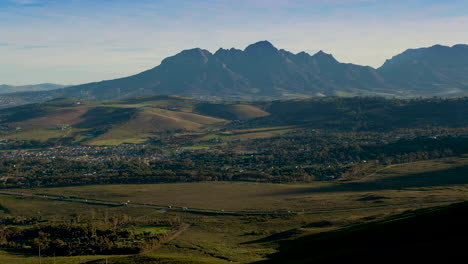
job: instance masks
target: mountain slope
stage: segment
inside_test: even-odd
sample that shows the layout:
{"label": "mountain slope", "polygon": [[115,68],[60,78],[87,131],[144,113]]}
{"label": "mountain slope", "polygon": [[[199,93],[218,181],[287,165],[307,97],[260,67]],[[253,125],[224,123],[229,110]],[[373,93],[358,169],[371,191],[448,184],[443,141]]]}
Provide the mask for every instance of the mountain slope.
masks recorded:
{"label": "mountain slope", "polygon": [[395,86],[423,94],[427,96],[434,95],[460,95],[465,94],[468,90],[468,45],[455,45],[451,47],[436,45],[428,48],[410,49],[386,61],[378,70],[381,75]]}
{"label": "mountain slope", "polygon": [[232,49],[228,50],[220,49],[214,54],[199,48],[183,51],[176,55],[163,60],[160,65],[144,72],[124,78],[80,85],[52,91],[34,93],[28,92],[4,96],[3,101],[13,100],[38,102],[59,97],[69,97],[90,100],[107,100],[123,98],[134,96],[143,96],[163,94],[174,94],[212,100],[228,99],[233,100],[272,99],[345,94],[356,95],[386,95],[386,91],[390,88],[373,68],[341,63],[335,60],[331,55],[320,52],[312,56],[303,52],[296,54],[283,50],[279,50],[266,40],[247,46],[244,50]]}
{"label": "mountain slope", "polygon": [[213,54],[206,50],[197,48],[183,51],[162,61],[160,65],[151,69],[129,77],[86,84],[48,91],[26,92],[0,95],[0,107],[22,104],[30,102],[41,102],[60,97],[66,97],[84,100],[113,100],[137,96],[148,96],[170,94],[192,97],[205,100],[263,100],[299,98],[314,96],[389,96],[405,97],[434,96],[462,96],[468,94],[468,45],[456,45],[452,47],[437,45],[429,48],[411,49],[388,60],[377,70],[371,67],[339,62],[331,55],[321,51],[313,55],[302,52],[295,54],[275,47],[267,41],[261,41],[248,46],[244,50],[234,49],[220,49]]}
{"label": "mountain slope", "polygon": [[134,96],[144,96],[160,94],[173,94],[189,96],[201,97],[210,93],[218,96],[241,89],[246,86],[243,82],[242,78],[228,69],[215,57],[210,52],[200,49],[184,50],[177,55],[164,59],[159,66],[144,72],[129,77],[113,80],[87,84],[76,86],[61,90],[60,94],[65,97],[69,97],[96,100],[103,100],[116,99]]}

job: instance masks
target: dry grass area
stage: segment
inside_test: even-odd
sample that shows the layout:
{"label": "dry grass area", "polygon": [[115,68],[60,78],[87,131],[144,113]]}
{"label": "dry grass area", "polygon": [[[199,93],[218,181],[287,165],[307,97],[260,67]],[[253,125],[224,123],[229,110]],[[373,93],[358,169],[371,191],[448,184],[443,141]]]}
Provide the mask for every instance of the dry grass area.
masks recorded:
{"label": "dry grass area", "polygon": [[54,110],[50,112],[45,116],[40,117],[27,120],[21,122],[11,123],[11,127],[20,127],[23,129],[52,129],[65,124],[70,126],[78,123],[83,120],[81,116],[89,109],[85,106],[80,106],[82,107],[65,108]]}
{"label": "dry grass area", "polygon": [[[190,183],[134,185],[105,185],[17,190],[24,192],[45,193],[115,201],[124,201],[128,200],[132,203],[144,203],[214,209],[267,211],[274,210],[316,210],[314,214],[300,214],[277,215],[273,214],[249,216],[203,215],[131,206],[104,206],[75,202],[50,200],[36,197],[18,198],[0,195],[0,203],[7,211],[0,211],[0,215],[5,214],[27,216],[39,216],[50,221],[62,221],[71,217],[86,219],[99,219],[114,215],[125,214],[135,218],[156,219],[171,219],[185,223],[190,223],[191,227],[164,247],[158,250],[157,254],[195,258],[208,258],[214,261],[228,261],[246,263],[261,260],[276,250],[275,241],[328,231],[359,223],[377,220],[408,210],[428,206],[419,203],[468,199],[468,157],[457,157],[395,165],[381,169],[359,180],[348,182],[327,182],[307,184],[274,184],[239,182],[214,182]],[[406,208],[381,207],[379,206],[407,204]],[[370,210],[334,210],[346,208],[373,208]],[[18,260],[9,264],[23,263]]]}
{"label": "dry grass area", "polygon": [[104,134],[97,137],[87,142],[87,144],[98,145],[114,145],[124,143],[142,143],[150,137],[159,132],[168,131],[183,130],[196,131],[202,129],[207,125],[224,122],[225,120],[217,118],[199,115],[192,113],[179,112],[161,109],[150,108],[139,111],[136,116],[123,124],[114,127]]}
{"label": "dry grass area", "polygon": [[85,263],[91,261],[101,259],[106,257],[103,256],[85,256],[63,257],[42,257],[40,260],[38,256],[26,256],[12,252],[4,251],[0,250],[0,263],[5,264],[39,264],[37,263],[46,264],[51,264],[55,263],[66,264]]}
{"label": "dry grass area", "polygon": [[67,129],[63,130],[57,129],[49,130],[51,129],[34,129],[30,130],[22,130],[16,133],[2,136],[3,139],[20,140],[34,140],[45,141],[52,138],[59,138],[71,135],[75,132],[80,131],[82,130],[78,129]]}
{"label": "dry grass area", "polygon": [[391,166],[380,170],[358,181],[346,182],[321,182],[306,184],[278,184],[243,182],[215,182],[127,185],[101,185],[35,189],[26,191],[103,200],[116,201],[129,200],[133,203],[180,206],[194,208],[239,211],[269,211],[280,210],[303,211],[366,207],[375,206],[422,203],[468,199],[468,158],[463,157],[416,162]]}
{"label": "dry grass area", "polygon": [[[313,214],[281,215],[247,216],[229,216],[219,215],[215,216],[191,214],[182,212],[174,212],[148,208],[121,206],[101,206],[75,202],[57,201],[34,197],[18,198],[0,195],[0,204],[9,211],[9,215],[23,216],[27,217],[34,216],[43,220],[54,221],[68,221],[73,218],[83,221],[92,219],[99,220],[125,214],[135,219],[152,219],[156,220],[169,219],[193,225],[167,245],[154,253],[159,255],[174,256],[184,256],[194,260],[201,258],[208,258],[208,262],[212,261],[218,263],[228,262],[241,263],[247,263],[263,259],[269,254],[274,253],[276,245],[272,243],[280,239],[333,230],[347,225],[380,219],[407,209],[393,208],[368,211],[340,212]],[[12,254],[0,251],[0,256],[9,261],[1,264],[32,263],[37,263],[38,258]],[[76,257],[56,258],[62,263],[74,263],[80,258]],[[102,259],[98,256],[83,256],[83,260]],[[51,263],[52,258],[44,258],[42,263]],[[0,216],[5,213],[0,210]],[[121,259],[115,256],[113,260]],[[327,226],[320,226],[325,222]],[[113,257],[109,256],[109,261]]]}
{"label": "dry grass area", "polygon": [[206,182],[202,183],[150,184],[146,185],[103,185],[72,187],[34,189],[29,191],[34,192],[79,197],[93,199],[115,201],[124,201],[129,200],[133,203],[138,203],[173,206],[182,206],[192,208],[237,211],[270,211],[281,210],[302,211],[355,208],[386,205],[421,203],[455,200],[463,200],[468,199],[468,185],[462,185],[439,187],[412,188],[399,190],[363,190],[359,191],[339,190],[340,185],[330,184],[276,184],[233,182]]}
{"label": "dry grass area", "polygon": [[237,104],[233,105],[226,105],[226,107],[225,111],[227,111],[231,113],[236,116],[237,119],[241,120],[245,120],[270,115],[270,113],[266,112],[259,108],[251,105],[246,105]]}
{"label": "dry grass area", "polygon": [[[194,99],[176,96],[153,96],[155,97],[135,98],[117,101],[111,101],[98,103],[74,104],[70,107],[70,102],[58,101],[44,109],[43,115],[39,117],[26,116],[19,122],[12,122],[8,124],[11,128],[22,128],[17,130],[12,129],[9,134],[4,136],[5,139],[30,140],[37,140],[44,141],[51,138],[66,137],[82,138],[79,133],[83,131],[83,123],[95,122],[98,126],[103,126],[107,131],[103,134],[94,136],[92,130],[90,133],[93,138],[87,138],[80,143],[92,145],[115,145],[125,143],[141,143],[158,133],[170,131],[188,131],[192,133],[206,132],[211,129],[230,122],[225,119],[217,117],[218,111],[209,111],[204,114],[198,113],[195,108],[200,102]],[[270,114],[255,106],[243,104],[219,104],[223,111],[234,120],[245,120],[265,116]],[[268,133],[264,135],[241,135],[237,138],[248,138],[271,137],[275,133]],[[126,109],[133,109],[135,113],[122,116]],[[87,116],[88,111],[101,116]],[[108,110],[99,112],[103,108]],[[114,111],[110,111],[111,107]]]}

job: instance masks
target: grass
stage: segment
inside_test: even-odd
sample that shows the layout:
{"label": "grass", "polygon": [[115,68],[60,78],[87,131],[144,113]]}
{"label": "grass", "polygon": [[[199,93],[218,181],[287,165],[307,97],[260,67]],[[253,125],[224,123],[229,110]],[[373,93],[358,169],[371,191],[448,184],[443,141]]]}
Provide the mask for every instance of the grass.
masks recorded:
{"label": "grass", "polygon": [[329,186],[335,184],[325,183],[301,184],[277,184],[241,182],[201,182],[199,183],[185,183],[151,184],[140,185],[136,184],[124,185],[99,185],[68,187],[50,188],[40,188],[25,191],[37,192],[41,193],[82,197],[93,199],[117,201],[129,200],[133,203],[142,203],[177,206],[184,206],[194,208],[219,209],[230,210],[274,210],[291,208],[303,210],[302,201],[293,198],[304,197],[304,194],[296,195],[295,193],[305,189],[320,186]]}
{"label": "grass", "polygon": [[257,107],[250,105],[230,105],[226,107],[226,111],[228,111],[235,115],[237,119],[241,120],[245,120],[260,117],[267,116],[270,114],[266,112]]}
{"label": "grass", "polygon": [[192,146],[187,146],[181,147],[181,149],[190,150],[197,150],[208,149],[213,145],[196,145]]}
{"label": "grass", "polygon": [[[12,127],[18,127],[22,129],[1,137],[5,139],[28,140],[39,140],[44,141],[48,139],[67,136],[75,136],[82,144],[101,145],[115,145],[125,143],[141,143],[145,141],[155,133],[166,131],[182,130],[193,131],[202,131],[208,126],[218,126],[227,122],[226,120],[211,116],[201,115],[193,112],[194,100],[180,97],[168,96],[125,100],[124,101],[104,102],[97,104],[83,106],[74,104],[63,106],[56,103],[52,106],[47,107],[43,115],[38,117],[31,116],[17,122],[8,123]],[[107,132],[94,138],[88,140],[84,137],[78,138],[79,128],[101,127],[109,128]],[[64,125],[72,127],[64,130],[56,129]],[[252,106],[244,106],[250,108]]]}
{"label": "grass", "polygon": [[111,139],[107,139],[89,140],[91,141],[84,143],[87,145],[93,145],[100,146],[98,145],[105,146],[113,146],[122,144],[127,143],[134,144],[138,144],[143,143],[149,139],[147,138],[144,137],[140,138],[131,138]]}
{"label": "grass", "polygon": [[0,250],[0,263],[5,264],[36,264],[40,263],[45,264],[51,264],[55,263],[64,264],[68,264],[85,263],[91,261],[101,259],[106,257],[104,256],[97,256],[99,255],[91,256],[85,256],[63,257],[55,257],[55,261],[53,257],[42,257],[39,263],[39,256],[27,256],[20,254],[4,250]]}
{"label": "grass", "polygon": [[[189,259],[208,258],[214,261],[229,261],[245,263],[264,259],[267,255],[275,252],[275,245],[271,243],[284,237],[273,235],[293,229],[297,230],[297,235],[309,234],[331,230],[357,222],[364,222],[370,219],[376,219],[402,211],[402,209],[379,209],[371,211],[344,212],[326,213],[310,215],[303,214],[299,215],[279,216],[272,215],[260,216],[248,216],[242,217],[217,215],[219,216],[197,215],[146,208],[127,206],[120,206],[114,207],[93,205],[82,203],[46,200],[42,198],[27,198],[19,199],[8,196],[0,196],[0,204],[11,211],[6,215],[21,216],[36,216],[43,220],[60,222],[78,218],[82,221],[107,218],[124,214],[136,219],[153,221],[168,220],[176,222],[190,223],[192,226],[175,239],[155,253],[162,255],[188,257]],[[29,259],[23,256],[9,256],[13,261],[5,263],[34,263],[34,259]],[[166,227],[146,226],[139,226],[139,230],[163,231]],[[320,223],[327,222],[330,226],[322,227],[313,223]],[[276,239],[270,239],[267,243],[261,242],[264,237],[272,237]],[[0,211],[0,216],[5,214]],[[71,258],[76,262],[76,258]]]}
{"label": "grass", "polygon": [[148,108],[137,112],[134,117],[122,124],[113,127],[105,133],[88,141],[87,144],[94,145],[115,145],[125,143],[141,143],[145,141],[156,133],[167,131],[181,130],[196,131],[202,130],[206,125],[219,123],[224,121],[224,120],[212,117],[197,115],[199,114],[180,112],[154,108]]}
{"label": "grass", "polygon": [[[127,100],[104,102],[98,104],[80,105],[60,105],[54,105],[47,110],[43,116],[28,118],[19,122],[9,124],[13,127],[21,127],[21,130],[13,131],[2,138],[21,140],[38,140],[43,141],[53,138],[69,136],[75,137],[75,142],[87,145],[117,145],[125,143],[143,143],[156,133],[179,130],[204,133],[206,137],[200,136],[200,141],[211,139],[215,137],[228,141],[242,139],[268,138],[289,132],[287,128],[261,128],[249,131],[235,131],[230,135],[214,135],[206,134],[208,130],[218,128],[230,121],[218,115],[220,108],[231,120],[245,120],[269,115],[270,114],[253,105],[234,104],[205,104],[210,108],[214,105],[216,109],[209,109],[201,114],[195,112],[197,102],[192,99],[165,96],[149,98],[136,98]],[[99,127],[106,127],[107,131],[103,134],[90,138],[80,135],[84,128]],[[64,130],[56,129],[64,125],[71,127]]]}
{"label": "grass", "polygon": [[[139,264],[143,263],[150,264],[216,264],[227,263],[226,261],[204,258],[172,256],[163,256],[147,254],[145,255],[130,256],[120,257],[112,257],[107,259],[107,263],[118,264]],[[89,262],[89,264],[102,264],[106,263],[106,259],[99,259],[101,260],[93,261]]]}
{"label": "grass", "polygon": [[202,136],[199,138],[195,140],[198,141],[203,141],[214,140],[218,140],[223,142],[232,141],[232,138],[228,136],[219,134],[207,134]]}
{"label": "grass", "polygon": [[269,138],[282,135],[293,131],[298,128],[296,128],[291,126],[282,126],[278,127],[269,127],[249,129],[234,130],[226,133],[224,133],[228,135],[233,139],[238,139],[245,140],[250,139]]}
{"label": "grass", "polygon": [[85,263],[94,264],[139,264],[143,263],[152,264],[218,264],[227,263],[226,261],[210,258],[191,257],[171,256],[162,256],[154,254],[150,254],[130,256],[106,256],[102,255],[86,256],[56,257],[42,257],[39,260],[39,256],[26,256],[8,251],[0,250],[0,259],[2,264],[35,264],[39,263],[46,264],[54,264],[52,263],[67,264]]}
{"label": "grass", "polygon": [[21,127],[25,129],[52,129],[64,124],[73,125],[78,123],[82,121],[81,116],[89,107],[78,106],[80,107],[68,107],[60,108],[48,111],[47,115],[18,122],[10,124],[14,127]]}
{"label": "grass", "polygon": [[410,263],[452,263],[456,260],[464,257],[466,247],[461,242],[468,234],[466,223],[468,219],[468,202],[448,206],[428,208],[407,212],[369,223],[354,225],[337,231],[302,237],[288,241],[281,242],[279,252],[271,256],[270,260],[261,263],[365,263],[398,263],[403,259]]}
{"label": "grass", "polygon": [[236,104],[222,104],[204,103],[196,107],[196,111],[200,112],[200,113],[205,115],[214,116],[225,119],[232,120],[245,120],[254,118],[263,117],[270,114],[257,107],[252,105]]}
{"label": "grass", "polygon": [[209,182],[134,185],[101,185],[35,189],[26,191],[61,195],[74,196],[95,199],[115,201],[129,200],[133,203],[139,203],[232,211],[268,211],[283,210],[300,211],[323,210],[405,204],[427,203],[441,201],[468,200],[468,157],[454,157],[442,159],[394,165],[381,169],[362,178],[344,182],[340,181],[290,184],[280,184],[241,182]]}
{"label": "grass", "polygon": [[[315,214],[241,216],[213,215],[202,215],[130,206],[100,206],[74,202],[48,200],[41,198],[18,198],[0,195],[0,203],[5,210],[0,211],[0,215],[38,216],[49,221],[61,221],[79,216],[83,219],[101,219],[108,216],[125,214],[138,219],[163,220],[163,219],[191,224],[190,228],[156,252],[156,259],[147,259],[148,263],[166,263],[159,259],[158,254],[186,258],[190,261],[208,257],[209,261],[229,261],[245,263],[263,260],[278,249],[276,242],[283,240],[293,240],[304,236],[331,231],[359,223],[366,223],[381,219],[408,210],[408,208],[378,208],[382,205],[403,204],[412,204],[413,208],[426,207],[416,203],[468,199],[468,183],[466,179],[468,161],[468,157],[456,157],[436,160],[416,162],[390,166],[379,170],[365,177],[344,182],[322,182],[307,184],[277,184],[238,182],[214,182],[135,185],[104,185],[18,190],[39,193],[46,193],[105,200],[122,201],[130,200],[130,203],[148,203],[196,208],[235,210],[319,210]],[[115,257],[115,263],[133,263],[144,260],[133,257]],[[167,231],[164,227],[150,226],[134,227],[153,232]],[[375,207],[371,210],[327,211],[332,209],[356,208]]]}
{"label": "grass", "polygon": [[468,165],[468,156],[462,156],[460,157],[454,157],[439,159],[400,164],[388,166],[374,173],[370,173],[364,178],[359,181],[364,182],[371,182],[377,180],[385,179],[398,178],[402,179],[411,175],[434,172],[435,171],[445,171],[448,169],[466,166]]}
{"label": "grass", "polygon": [[149,208],[140,208],[116,206],[105,206],[82,203],[73,203],[57,200],[48,200],[39,198],[25,197],[16,197],[4,195],[0,195],[0,203],[9,212],[0,211],[0,216],[5,215],[28,217],[37,217],[46,220],[55,222],[74,217],[79,216],[84,219],[100,219],[106,217],[110,217],[124,214],[138,218],[145,218],[148,216],[154,217],[160,215],[160,212]]}
{"label": "grass", "polygon": [[16,133],[3,136],[1,136],[5,139],[26,140],[34,140],[45,141],[51,138],[60,138],[69,135],[71,131],[69,130],[47,129],[35,129],[31,130],[20,130],[20,131]]}
{"label": "grass", "polygon": [[168,232],[172,230],[172,228],[168,226],[160,226],[146,225],[144,226],[135,226],[127,227],[127,229],[129,229],[134,230],[136,234],[140,234],[145,232],[149,232],[155,234],[167,233]]}

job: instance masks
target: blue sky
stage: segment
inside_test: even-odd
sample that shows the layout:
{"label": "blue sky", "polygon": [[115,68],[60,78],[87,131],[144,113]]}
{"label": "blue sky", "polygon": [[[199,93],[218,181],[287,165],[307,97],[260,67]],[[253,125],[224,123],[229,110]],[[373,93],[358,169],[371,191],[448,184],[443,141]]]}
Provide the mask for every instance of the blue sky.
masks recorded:
{"label": "blue sky", "polygon": [[331,53],[340,61],[378,67],[387,59],[409,48],[429,46],[436,44],[451,45],[459,43],[468,43],[468,1],[462,0],[261,0],[151,0],[0,0],[0,84],[27,84],[48,82],[68,84],[75,84],[127,76],[156,66],[165,58],[188,48],[201,47],[213,52],[220,48],[241,48],[260,40],[269,40],[277,47],[296,52],[303,51],[314,53],[320,50]]}

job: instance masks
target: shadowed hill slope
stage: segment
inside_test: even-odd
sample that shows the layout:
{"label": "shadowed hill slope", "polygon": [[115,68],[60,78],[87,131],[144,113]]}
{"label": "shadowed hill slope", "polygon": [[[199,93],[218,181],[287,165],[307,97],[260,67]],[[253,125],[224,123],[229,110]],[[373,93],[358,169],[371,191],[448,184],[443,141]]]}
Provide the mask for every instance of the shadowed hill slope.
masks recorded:
{"label": "shadowed hill slope", "polygon": [[264,126],[269,125],[273,126],[288,125],[306,125],[316,128],[343,128],[355,130],[384,130],[409,127],[440,126],[448,126],[452,127],[463,126],[467,124],[466,117],[468,113],[468,99],[464,98],[443,100],[439,99],[406,100],[377,98],[344,98],[331,97],[302,100],[275,101],[261,105],[262,109],[271,115],[249,121],[251,126]]}
{"label": "shadowed hill slope", "polygon": [[246,120],[261,117],[268,116],[269,113],[253,105],[243,104],[231,104],[225,103],[223,104],[205,103],[204,104],[200,104],[196,106],[196,111],[200,113],[230,120]]}
{"label": "shadowed hill slope", "polygon": [[457,259],[463,259],[465,252],[465,239],[468,234],[466,223],[468,219],[468,202],[443,207],[431,208],[407,212],[381,221],[353,226],[340,230],[302,237],[292,240],[282,242],[278,253],[273,254],[269,260],[257,263],[364,263],[433,263],[440,261],[439,263],[455,263]]}

